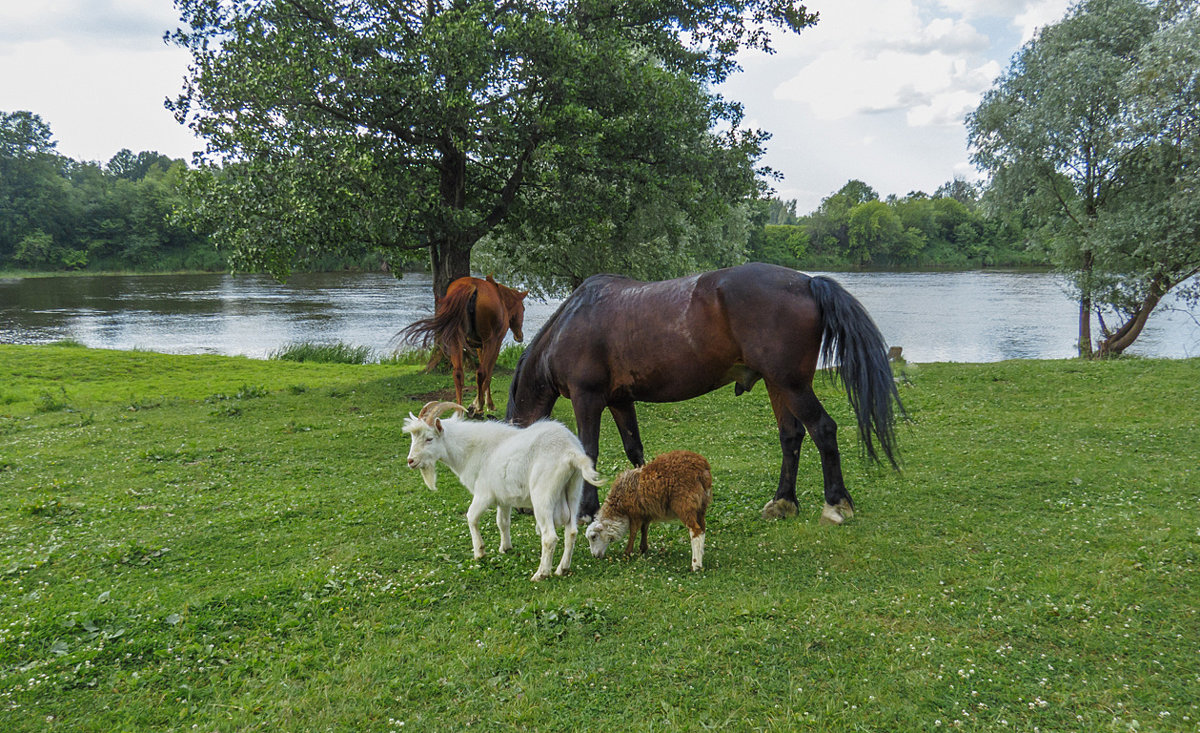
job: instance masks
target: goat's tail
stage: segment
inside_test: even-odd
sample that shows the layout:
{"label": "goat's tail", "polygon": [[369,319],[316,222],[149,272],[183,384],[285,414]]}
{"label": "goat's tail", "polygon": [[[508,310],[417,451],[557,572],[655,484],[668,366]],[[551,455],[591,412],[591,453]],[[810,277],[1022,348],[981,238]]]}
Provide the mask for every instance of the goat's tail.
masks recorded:
{"label": "goat's tail", "polygon": [[602,486],[606,483],[606,479],[596,472],[592,459],[585,454],[579,453],[572,458],[571,462],[580,472],[585,480],[589,483],[595,486]]}
{"label": "goat's tail", "polygon": [[836,373],[843,383],[856,418],[860,437],[869,458],[879,460],[872,440],[873,434],[892,466],[899,467],[894,431],[895,414],[893,403],[903,414],[903,408],[887,356],[887,346],[880,331],[862,304],[833,279],[817,276],[810,280],[810,290],[820,310],[823,333],[822,357],[828,367],[836,367]]}

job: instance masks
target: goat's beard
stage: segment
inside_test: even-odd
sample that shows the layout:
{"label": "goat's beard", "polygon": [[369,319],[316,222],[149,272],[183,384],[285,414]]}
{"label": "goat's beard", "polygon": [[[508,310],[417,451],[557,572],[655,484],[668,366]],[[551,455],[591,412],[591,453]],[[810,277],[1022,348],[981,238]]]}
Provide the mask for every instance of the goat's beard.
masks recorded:
{"label": "goat's beard", "polygon": [[436,484],[437,468],[436,463],[428,465],[424,465],[419,468],[419,470],[426,485],[430,490],[436,490]]}

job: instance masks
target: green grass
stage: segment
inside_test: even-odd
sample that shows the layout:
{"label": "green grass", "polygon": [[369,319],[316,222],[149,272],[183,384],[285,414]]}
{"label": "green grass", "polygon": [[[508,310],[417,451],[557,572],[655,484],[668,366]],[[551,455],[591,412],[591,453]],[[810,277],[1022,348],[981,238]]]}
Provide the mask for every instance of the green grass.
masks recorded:
{"label": "green grass", "polygon": [[366,346],[356,346],[340,342],[328,343],[293,342],[284,345],[269,354],[269,358],[283,361],[343,364],[363,364],[371,359],[372,349]]}
{"label": "green grass", "polygon": [[[757,516],[778,479],[778,443],[762,387],[735,400],[732,387],[686,403],[638,406],[648,453],[688,447],[708,455],[716,477],[703,573],[687,573],[690,549],[681,525],[654,525],[647,557],[594,559],[581,547],[571,575],[531,584],[538,551],[530,516],[514,517],[514,553],[500,557],[494,524],[483,527],[490,555],[474,562],[463,514],[469,497],[445,469],[433,493],[406,466],[402,418],[450,382],[413,364],[343,365],[0,345],[0,731],[318,731],[483,730],[1196,731],[1200,720],[1200,360],[908,365],[902,391],[911,418],[899,431],[906,469],[900,474],[866,466],[859,456],[844,396],[823,380],[818,391],[840,425],[845,473],[859,513],[840,528],[818,525],[820,465],[807,441],[801,455],[801,515],[770,523]],[[604,426],[600,471],[608,475],[626,467],[611,420]],[[572,425],[569,404],[560,400],[555,414]],[[496,395],[502,402],[509,376],[497,376]]]}

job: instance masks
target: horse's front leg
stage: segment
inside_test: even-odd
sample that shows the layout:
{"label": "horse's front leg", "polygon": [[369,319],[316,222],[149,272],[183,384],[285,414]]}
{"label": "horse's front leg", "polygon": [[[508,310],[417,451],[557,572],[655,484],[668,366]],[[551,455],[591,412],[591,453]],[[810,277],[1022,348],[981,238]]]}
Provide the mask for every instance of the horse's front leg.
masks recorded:
{"label": "horse's front leg", "polygon": [[625,452],[632,465],[636,467],[644,465],[644,448],[640,437],[634,404],[633,402],[617,404],[609,404],[609,410],[613,417],[622,441]]}
{"label": "horse's front leg", "polygon": [[[598,459],[600,424],[600,419],[605,405],[603,399],[598,396],[574,390],[572,398],[572,405],[576,420],[577,433],[586,454],[595,465]],[[585,523],[589,522],[596,516],[600,506],[596,486],[585,481],[580,508],[579,519]]]}

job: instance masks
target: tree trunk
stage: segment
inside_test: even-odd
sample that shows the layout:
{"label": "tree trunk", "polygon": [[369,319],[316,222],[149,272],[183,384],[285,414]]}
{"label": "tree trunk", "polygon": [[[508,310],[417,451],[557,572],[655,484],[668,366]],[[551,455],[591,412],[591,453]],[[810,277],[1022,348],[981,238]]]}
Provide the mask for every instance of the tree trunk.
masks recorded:
{"label": "tree trunk", "polygon": [[1132,345],[1142,331],[1151,313],[1158,304],[1169,288],[1163,288],[1160,280],[1156,277],[1151,283],[1148,293],[1139,308],[1125,324],[1108,336],[1100,343],[1097,355],[1100,358],[1119,355],[1127,348]]}
{"label": "tree trunk", "polygon": [[1083,275],[1080,288],[1079,332],[1078,339],[1078,355],[1083,358],[1091,358],[1093,354],[1091,335],[1092,287],[1092,273],[1094,256],[1090,250],[1084,252],[1082,266]]}
{"label": "tree trunk", "polygon": [[433,288],[435,303],[439,302],[446,292],[450,284],[458,278],[470,275],[470,254],[472,247],[472,243],[467,242],[460,237],[456,238],[452,235],[446,239],[431,245],[430,250],[433,279]]}

